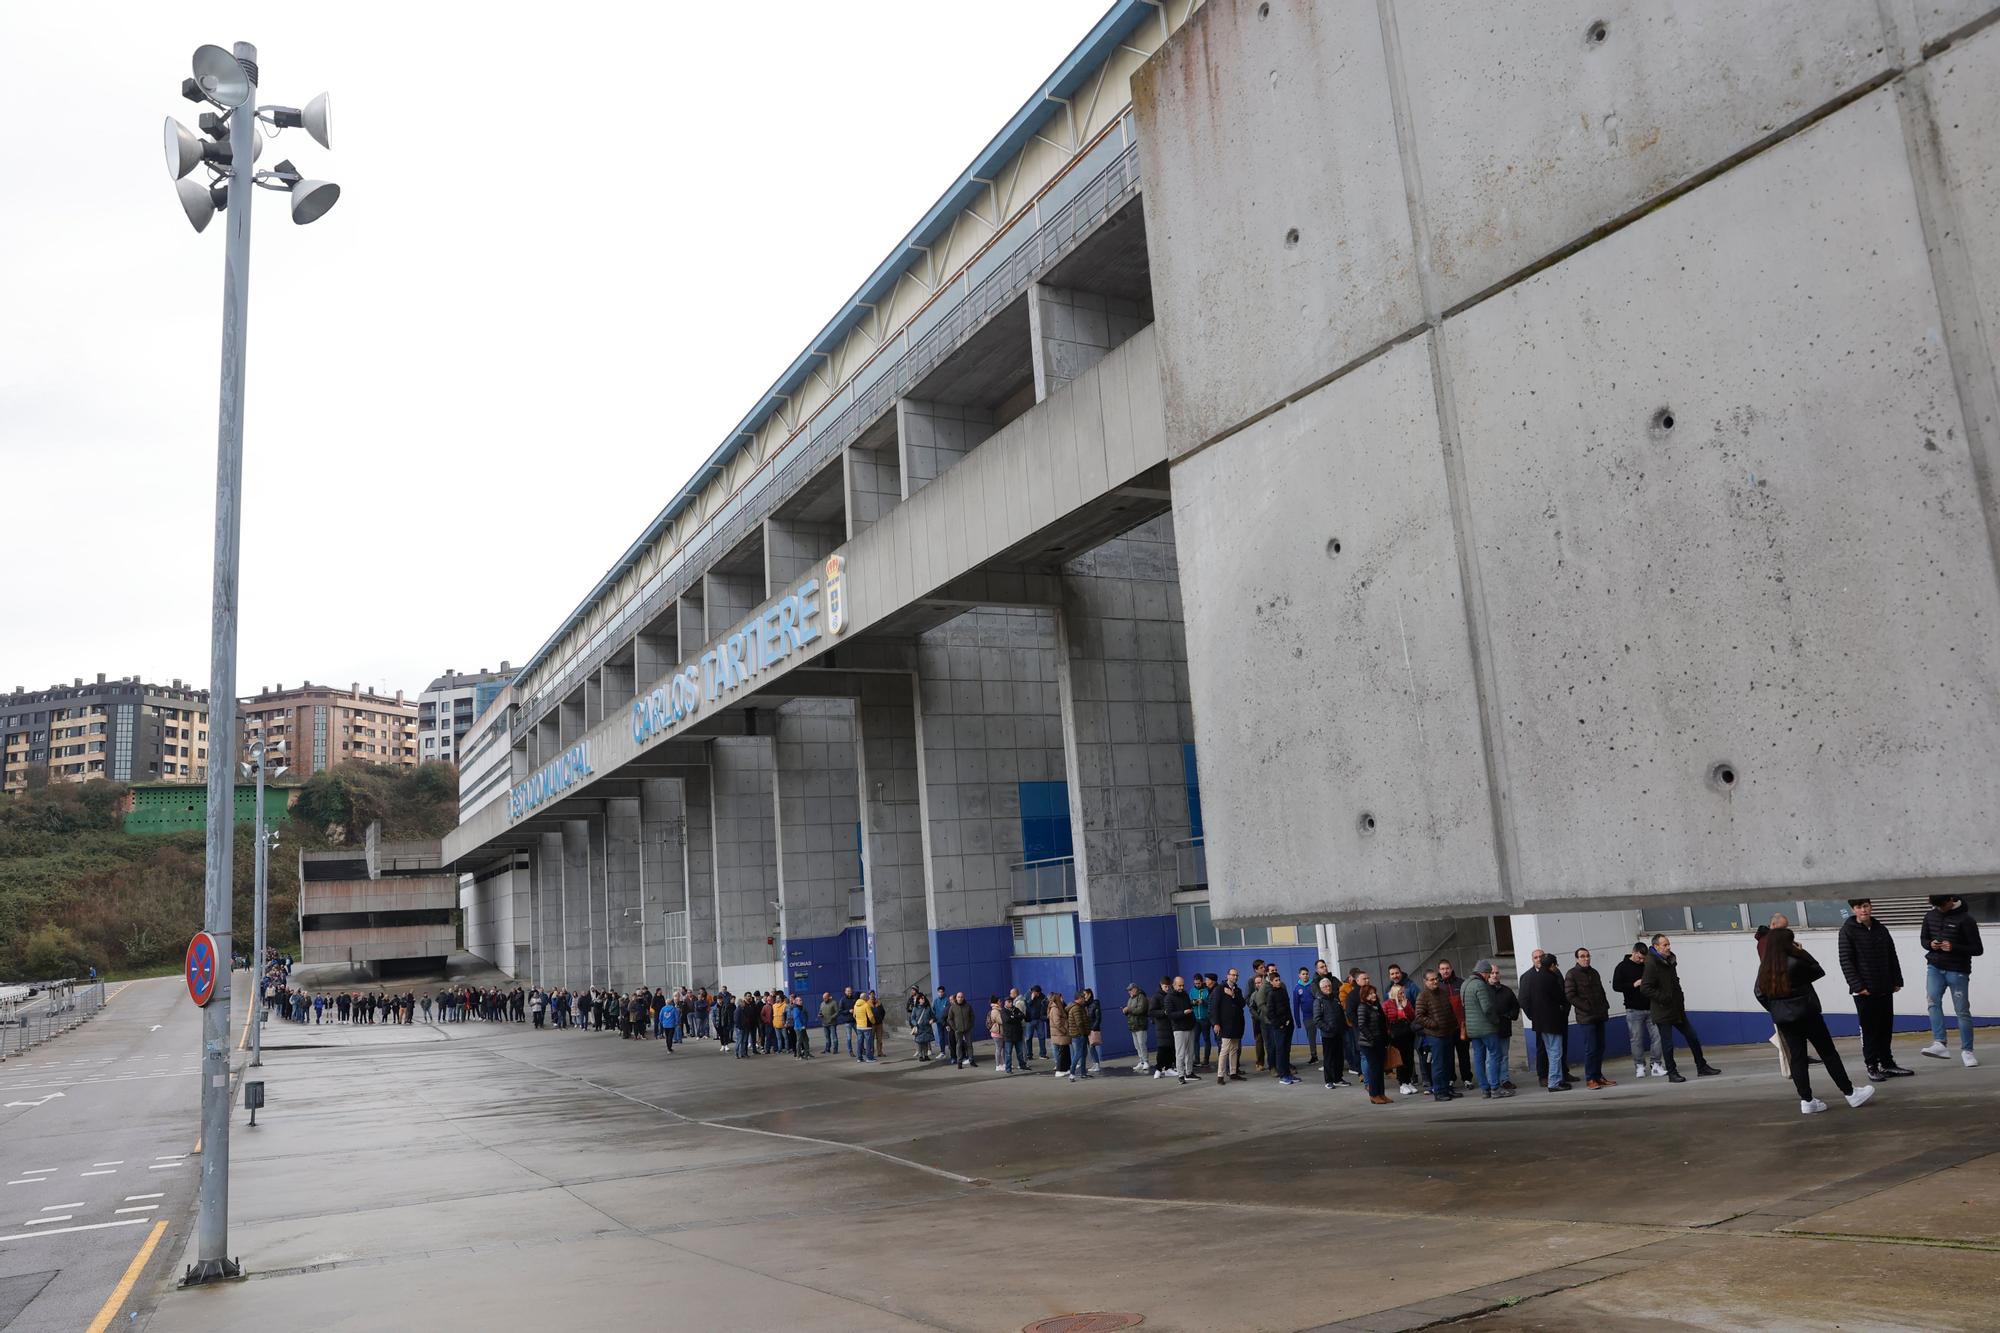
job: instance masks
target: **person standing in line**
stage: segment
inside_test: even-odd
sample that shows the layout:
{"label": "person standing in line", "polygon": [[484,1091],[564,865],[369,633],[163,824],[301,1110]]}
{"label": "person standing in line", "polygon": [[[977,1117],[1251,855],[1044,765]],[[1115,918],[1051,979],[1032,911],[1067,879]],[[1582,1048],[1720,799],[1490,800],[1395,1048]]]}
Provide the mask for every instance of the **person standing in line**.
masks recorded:
{"label": "person standing in line", "polygon": [[1081,993],[1087,1018],[1086,1039],[1089,1067],[1086,1071],[1087,1075],[1093,1071],[1101,1073],[1103,1068],[1103,1023],[1102,1006],[1092,987],[1085,987]]}
{"label": "person standing in line", "polygon": [[1076,1069],[1073,1061],[1066,999],[1061,993],[1053,991],[1043,997],[1044,1029],[1048,1034],[1047,1045],[1054,1048],[1054,1073],[1056,1077],[1074,1076]]}
{"label": "person standing in line", "polygon": [[857,1062],[866,1063],[876,1062],[874,1039],[879,1019],[872,992],[866,992],[856,998],[851,1014],[856,1038]]}
{"label": "person standing in line", "polygon": [[807,1026],[808,1016],[803,996],[799,1001],[790,1006],[789,1011],[793,1032],[795,1057],[801,1059],[813,1059],[814,1055],[810,1032]]}
{"label": "person standing in line", "polygon": [[1388,1048],[1388,1027],[1379,993],[1374,984],[1359,981],[1352,995],[1352,1027],[1361,1059],[1361,1067],[1370,1102],[1376,1105],[1390,1105],[1390,1099],[1385,1094],[1385,1064]]}
{"label": "person standing in line", "polygon": [[1088,1063],[1092,1028],[1092,1018],[1090,992],[1086,987],[1065,1007],[1064,1018],[1070,1041],[1070,1081],[1091,1077]]}
{"label": "person standing in line", "polygon": [[1562,981],[1553,956],[1537,949],[1537,965],[1521,978],[1520,1003],[1527,1020],[1533,1026],[1546,1088],[1551,1092],[1569,1090],[1570,1085],[1565,1075],[1564,1050],[1568,1019],[1568,1006]]}
{"label": "person standing in line", "polygon": [[1923,918],[1920,935],[1926,949],[1926,994],[1933,1042],[1918,1053],[1935,1059],[1948,1059],[1945,1037],[1943,995],[1949,990],[1957,1023],[1962,1064],[1969,1068],[1979,1065],[1974,1053],[1974,1030],[1968,991],[1973,958],[1983,954],[1983,944],[1977,923],[1960,898],[1952,894],[1930,895],[1931,907]]}
{"label": "person standing in line", "polygon": [[1012,1074],[1012,1052],[1005,1038],[1007,1013],[999,995],[989,996],[989,1007],[986,1019],[987,1030],[994,1047],[994,1069],[997,1074]]}
{"label": "person standing in line", "polygon": [[939,986],[932,1002],[938,1023],[939,1041],[944,1063],[956,1068],[958,1060],[956,1039],[949,1021],[951,998],[943,986]]}
{"label": "person standing in line", "polygon": [[1651,1016],[1657,1032],[1669,1083],[1686,1082],[1678,1072],[1673,1054],[1673,1035],[1676,1030],[1683,1036],[1694,1059],[1698,1076],[1714,1076],[1722,1071],[1706,1063],[1698,1037],[1686,1015],[1685,996],[1677,973],[1678,961],[1672,951],[1670,938],[1663,933],[1654,935],[1639,985],[1649,1001]]}
{"label": "person standing in line", "polygon": [[1360,1073],[1361,1067],[1353,1020],[1354,1004],[1351,999],[1362,971],[1359,967],[1349,967],[1344,980],[1339,983],[1337,992],[1344,1019],[1345,1060],[1348,1068]]}
{"label": "person standing in line", "polygon": [[1864,1063],[1871,1081],[1914,1074],[1895,1063],[1893,1053],[1893,995],[1902,989],[1904,981],[1894,941],[1887,927],[1874,920],[1871,898],[1849,899],[1850,915],[1843,921],[1838,933],[1838,959],[1857,1013]]}
{"label": "person standing in line", "polygon": [[1438,972],[1432,969],[1424,974],[1422,988],[1416,1000],[1415,1023],[1430,1054],[1430,1092],[1434,1101],[1449,1101],[1456,1097],[1450,1086],[1453,1064],[1452,1047],[1457,1035],[1458,1025],[1449,994],[1442,989]]}
{"label": "person standing in line", "polygon": [[1269,1066],[1267,1061],[1268,1041],[1264,1028],[1263,1016],[1267,1007],[1265,964],[1262,959],[1254,959],[1248,985],[1249,1012],[1255,1072],[1266,1072]]}
{"label": "person standing in line", "polygon": [[681,1015],[678,1007],[670,1003],[660,1005],[657,1021],[660,1033],[666,1053],[673,1054],[680,1027]]}
{"label": "person standing in line", "polygon": [[1323,1072],[1323,1085],[1327,1088],[1350,1086],[1344,1078],[1345,1016],[1339,1002],[1334,978],[1323,969],[1317,980],[1317,994],[1310,1022],[1318,1038],[1319,1046],[1324,1053]]}
{"label": "person standing in line", "polygon": [[1127,997],[1122,1009],[1135,1051],[1135,1072],[1144,1074],[1148,1068],[1149,1058],[1147,1039],[1150,1007],[1149,1002],[1137,983],[1128,983]]}
{"label": "person standing in line", "polygon": [[1281,1085],[1292,1086],[1299,1082],[1292,1064],[1293,1018],[1291,999],[1276,965],[1272,964],[1266,972],[1266,987],[1271,998],[1266,1011],[1265,1036],[1270,1064]]}
{"label": "person standing in line", "polygon": [[1024,1008],[1003,999],[998,1005],[999,1034],[996,1040],[997,1053],[994,1067],[996,1073],[1027,1072],[1027,1039],[1028,1021]]}
{"label": "person standing in line", "polygon": [[838,1038],[838,1021],[840,1013],[840,1002],[828,991],[823,991],[818,1010],[818,1015],[822,1029],[821,1054],[835,1054]]}
{"label": "person standing in line", "polygon": [[1827,1110],[1826,1104],[1812,1095],[1806,1049],[1809,1042],[1818,1052],[1825,1069],[1850,1106],[1858,1109],[1874,1095],[1873,1085],[1853,1086],[1827,1028],[1813,983],[1825,975],[1822,967],[1797,943],[1790,927],[1778,926],[1768,932],[1754,990],[1755,997],[1770,1014],[1789,1053],[1789,1072],[1799,1096],[1801,1113],[1811,1114]]}
{"label": "person standing in line", "polygon": [[946,1018],[959,1068],[977,1067],[971,1041],[975,1018],[974,1012],[963,990],[953,994],[947,1006]]}
{"label": "person standing in line", "polygon": [[1409,994],[1399,968],[1392,968],[1391,975],[1396,978],[1390,982],[1386,995],[1379,996],[1378,1001],[1386,1025],[1389,1051],[1384,1056],[1393,1056],[1400,1096],[1415,1095],[1419,1086],[1414,997]]}
{"label": "person standing in line", "polygon": [[1574,965],[1564,979],[1564,993],[1572,1009],[1572,1021],[1581,1028],[1586,1087],[1595,1090],[1616,1085],[1614,1081],[1605,1076],[1603,1069],[1606,1025],[1609,1013],[1609,999],[1601,976],[1591,964],[1591,951],[1580,947],[1574,951]]}
{"label": "person standing in line", "polygon": [[1155,1079],[1164,1077],[1173,1060],[1173,1044],[1171,1023],[1165,998],[1171,989],[1171,977],[1161,976],[1158,989],[1148,998],[1148,1020],[1150,1025],[1154,1056],[1152,1075]]}
{"label": "person standing in line", "polygon": [[1506,1090],[1508,1021],[1501,1012],[1502,1006],[1496,986],[1499,971],[1490,959],[1481,959],[1475,963],[1472,977],[1466,981],[1462,993],[1465,1010],[1465,1030],[1473,1052],[1474,1078],[1484,1099],[1502,1098],[1512,1095]]}
{"label": "person standing in line", "polygon": [[909,1015],[913,1039],[917,1048],[919,1063],[930,1063],[939,1017],[931,1001],[919,989],[913,988],[911,1006]]}
{"label": "person standing in line", "polygon": [[1456,972],[1453,964],[1447,959],[1440,959],[1437,965],[1439,976],[1439,987],[1450,997],[1457,1023],[1457,1034],[1452,1043],[1457,1081],[1470,1088],[1475,1082],[1471,1058],[1469,1040],[1465,1033],[1465,1019],[1462,993],[1463,979]]}
{"label": "person standing in line", "polygon": [[843,994],[840,1001],[840,1023],[843,1030],[846,1053],[851,1056],[856,1052],[856,1031],[853,1014],[857,999],[854,987],[848,986],[843,988]]}
{"label": "person standing in line", "polygon": [[1317,1031],[1312,1022],[1312,1015],[1315,1007],[1316,995],[1311,972],[1307,966],[1300,965],[1290,992],[1293,1031],[1303,1028],[1308,1034],[1308,1066],[1319,1064],[1320,1056],[1317,1043]]}
{"label": "person standing in line", "polygon": [[1194,1062],[1196,1071],[1200,1071],[1208,1064],[1213,1052],[1213,1036],[1209,1019],[1208,1000],[1213,988],[1211,979],[1198,972],[1192,975],[1189,991],[1194,1011]]}
{"label": "person standing in line", "polygon": [[1211,1023],[1217,1040],[1217,1084],[1222,1085],[1230,1081],[1245,1081],[1240,1069],[1240,1054],[1247,1016],[1247,1002],[1238,983],[1238,971],[1232,967],[1223,982],[1210,996]]}
{"label": "person standing in line", "polygon": [[1658,1058],[1656,1036],[1650,1014],[1650,1003],[1638,986],[1644,971],[1646,944],[1636,941],[1614,969],[1611,988],[1621,996],[1628,1033],[1628,1046],[1634,1060],[1634,1078],[1648,1077],[1648,1056],[1652,1058],[1651,1075],[1664,1076],[1665,1070]]}
{"label": "person standing in line", "polygon": [[1034,1058],[1038,1042],[1041,1058],[1050,1058],[1050,1045],[1053,1038],[1051,1026],[1050,999],[1039,985],[1032,985],[1023,1006],[1027,1033],[1023,1050],[1024,1058]]}
{"label": "person standing in line", "polygon": [[1171,989],[1165,996],[1164,1004],[1172,1036],[1178,1085],[1184,1086],[1193,1078],[1195,1021],[1192,996],[1188,993],[1185,976],[1175,976],[1172,980]]}

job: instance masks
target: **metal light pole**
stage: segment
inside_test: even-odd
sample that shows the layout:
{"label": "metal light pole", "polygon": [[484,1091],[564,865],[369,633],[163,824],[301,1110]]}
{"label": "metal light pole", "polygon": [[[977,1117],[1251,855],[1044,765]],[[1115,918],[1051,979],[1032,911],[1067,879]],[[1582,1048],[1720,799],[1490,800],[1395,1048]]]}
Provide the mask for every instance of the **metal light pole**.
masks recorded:
{"label": "metal light pole", "polygon": [[[244,395],[253,185],[267,183],[293,193],[293,220],[307,223],[322,214],[339,195],[336,186],[304,180],[287,162],[262,175],[254,171],[261,116],[280,128],[303,126],[324,146],[327,112],[323,95],[304,111],[255,107],[259,75],[254,44],[238,41],[231,52],[204,45],[193,57],[194,77],[182,84],[183,97],[222,109],[223,118],[203,117],[202,128],[217,140],[226,122],[227,143],[204,143],[170,118],[165,129],[168,167],[190,222],[200,231],[219,207],[228,213],[218,427],[213,583],[204,927],[217,943],[217,974],[214,993],[202,1016],[201,1174],[196,1259],[186,1270],[184,1285],[242,1276],[241,1264],[227,1255],[230,1089],[228,1038],[232,965],[233,828],[237,734],[235,677]],[[215,180],[206,188],[185,178],[196,165],[206,165]]]}
{"label": "metal light pole", "polygon": [[[251,1067],[261,1067],[261,1036],[265,1018],[265,987],[264,958],[267,946],[268,888],[269,852],[276,834],[266,832],[264,795],[267,772],[267,747],[261,736],[251,746],[252,761],[245,767],[254,769],[255,787],[255,878],[252,976],[254,980],[251,1025]],[[281,764],[273,776],[282,776],[289,769]]]}

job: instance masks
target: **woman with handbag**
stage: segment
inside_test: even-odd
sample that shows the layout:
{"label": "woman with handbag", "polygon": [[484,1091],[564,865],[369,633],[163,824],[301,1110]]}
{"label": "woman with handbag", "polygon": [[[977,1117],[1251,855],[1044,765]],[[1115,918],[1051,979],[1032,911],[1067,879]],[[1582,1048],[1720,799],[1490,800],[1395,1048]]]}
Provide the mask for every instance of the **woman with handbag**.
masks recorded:
{"label": "woman with handbag", "polygon": [[1768,1011],[1784,1041],[1791,1077],[1799,1094],[1801,1113],[1811,1114],[1827,1110],[1826,1104],[1813,1096],[1806,1052],[1808,1043],[1817,1051],[1826,1071],[1851,1107],[1859,1108],[1875,1094],[1872,1084],[1856,1088],[1849,1079],[1826,1024],[1813,983],[1825,975],[1824,970],[1796,941],[1790,927],[1774,927],[1766,937],[1754,992],[1756,1000]]}
{"label": "woman with handbag", "polygon": [[1389,1049],[1388,1025],[1379,991],[1372,983],[1360,988],[1356,994],[1354,1029],[1358,1052],[1370,1102],[1377,1105],[1391,1104],[1384,1092],[1385,1059]]}
{"label": "woman with handbag", "polygon": [[1389,1047],[1388,1067],[1396,1072],[1400,1095],[1407,1096],[1416,1093],[1415,1037],[1415,1007],[1402,982],[1394,982],[1390,988],[1389,995],[1379,1002],[1386,1024]]}

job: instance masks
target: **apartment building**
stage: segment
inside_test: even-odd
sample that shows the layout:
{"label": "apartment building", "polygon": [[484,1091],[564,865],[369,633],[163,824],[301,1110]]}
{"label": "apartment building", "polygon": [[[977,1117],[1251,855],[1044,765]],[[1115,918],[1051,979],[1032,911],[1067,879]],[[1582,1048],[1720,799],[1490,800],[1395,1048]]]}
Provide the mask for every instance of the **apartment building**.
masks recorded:
{"label": "apartment building", "polygon": [[388,696],[354,682],[345,690],[306,682],[289,690],[281,684],[238,700],[241,754],[247,759],[251,745],[261,737],[269,753],[302,777],[352,759],[387,765],[414,766],[418,761],[416,704],[405,700],[402,690]]}
{"label": "apartment building", "polygon": [[497,672],[482,667],[472,673],[460,673],[451,668],[428,685],[418,698],[418,740],[420,761],[461,764],[467,733],[513,677],[511,664],[503,660]]}
{"label": "apartment building", "polygon": [[78,677],[69,685],[33,691],[17,686],[0,699],[0,790],[15,791],[27,787],[31,770],[46,769],[51,781],[74,782],[102,779],[124,782],[201,782],[206,780],[208,693],[175,679],[165,686],[146,683],[133,676],[111,680],[100,672],[92,683]]}

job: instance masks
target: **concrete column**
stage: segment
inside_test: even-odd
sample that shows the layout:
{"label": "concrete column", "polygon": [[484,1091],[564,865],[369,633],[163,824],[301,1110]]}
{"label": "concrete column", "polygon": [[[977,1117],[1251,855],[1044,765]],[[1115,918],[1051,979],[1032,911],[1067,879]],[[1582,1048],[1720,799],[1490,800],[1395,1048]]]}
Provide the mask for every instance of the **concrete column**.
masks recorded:
{"label": "concrete column", "polygon": [[638,913],[640,929],[641,974],[647,985],[665,985],[665,912],[688,910],[685,847],[685,806],[683,782],[672,779],[646,779],[641,784],[640,810],[641,889]]}
{"label": "concrete column", "polygon": [[995,431],[992,412],[980,408],[902,398],[896,402],[896,419],[903,498],[911,497]]}
{"label": "concrete column", "polygon": [[694,985],[714,988],[720,981],[720,944],[717,927],[718,911],[715,872],[715,831],[711,768],[689,768],[682,780],[686,817],[682,852],[689,917],[689,952]]}
{"label": "concrete column", "polygon": [[780,977],[772,943],[778,918],[770,904],[779,899],[772,742],[769,737],[725,737],[710,741],[715,837],[713,850],[721,980],[733,990],[770,988]]}
{"label": "concrete column", "polygon": [[725,572],[709,571],[702,578],[706,622],[703,642],[711,641],[736,629],[764,599],[765,574],[760,560],[756,568]]}
{"label": "concrete column", "polygon": [[677,621],[676,633],[679,656],[675,664],[699,651],[708,641],[706,626],[702,581],[697,579],[675,603],[674,609]]}
{"label": "concrete column", "polygon": [[803,577],[846,540],[845,522],[839,518],[823,522],[772,516],[765,523],[766,597],[775,596],[797,580]]}
{"label": "concrete column", "polygon": [[607,800],[603,823],[605,844],[604,961],[607,984],[621,992],[637,986],[643,979],[640,950],[643,922],[641,911],[643,869],[641,800],[636,797],[618,797]]}
{"label": "concrete column", "polygon": [[534,911],[532,853],[515,853],[515,867],[510,871],[507,901],[512,943],[512,955],[509,967],[510,975],[525,983],[534,976],[534,967],[537,955],[534,938]]}
{"label": "concrete column", "polygon": [[603,716],[621,712],[637,696],[634,658],[629,654],[606,664],[602,670],[602,691],[601,706]]}
{"label": "concrete column", "polygon": [[855,703],[846,699],[797,699],[774,713],[775,798],[786,986],[816,997],[822,991],[856,983],[849,974],[846,941],[850,892],[861,885]]}
{"label": "concrete column", "polygon": [[1150,313],[1139,301],[1107,297],[1088,292],[1036,284],[1029,288],[1029,312],[1036,401],[1042,401],[1097,363],[1110,350],[1126,341],[1152,320]]}
{"label": "concrete column", "polygon": [[590,965],[590,883],[591,851],[588,821],[582,819],[564,820],[561,830],[562,895],[560,905],[563,948],[563,984],[571,988],[586,988],[592,984]]}
{"label": "concrete column", "polygon": [[870,984],[892,1002],[913,983],[931,990],[939,983],[930,930],[920,760],[913,676],[885,674],[865,678],[856,711],[866,913],[865,948],[873,977],[855,976],[856,987]]}
{"label": "concrete column", "polygon": [[856,444],[844,452],[847,537],[851,539],[864,531],[902,501],[903,490],[899,447],[892,435],[881,446],[873,447]]}
{"label": "concrete column", "polygon": [[1069,797],[1082,916],[1078,933],[1087,983],[1104,996],[1120,995],[1127,981],[1143,977],[1148,985],[1177,970],[1178,937],[1172,902],[1178,876],[1175,843],[1191,835],[1186,748],[1194,737],[1171,519],[1163,515],[1065,565],[1058,681],[1070,775]]}
{"label": "concrete column", "polygon": [[677,606],[670,606],[639,632],[635,640],[634,683],[635,691],[648,688],[672,672],[680,661],[679,612]]}

